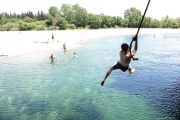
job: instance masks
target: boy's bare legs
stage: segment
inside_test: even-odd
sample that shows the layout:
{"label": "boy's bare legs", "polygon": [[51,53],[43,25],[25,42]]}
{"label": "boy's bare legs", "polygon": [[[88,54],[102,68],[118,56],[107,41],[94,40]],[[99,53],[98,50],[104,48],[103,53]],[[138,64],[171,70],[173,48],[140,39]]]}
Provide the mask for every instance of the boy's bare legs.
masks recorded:
{"label": "boy's bare legs", "polygon": [[107,77],[111,74],[112,70],[112,68],[110,68],[107,72],[104,79],[101,83],[102,87],[104,85],[104,81],[105,82]]}

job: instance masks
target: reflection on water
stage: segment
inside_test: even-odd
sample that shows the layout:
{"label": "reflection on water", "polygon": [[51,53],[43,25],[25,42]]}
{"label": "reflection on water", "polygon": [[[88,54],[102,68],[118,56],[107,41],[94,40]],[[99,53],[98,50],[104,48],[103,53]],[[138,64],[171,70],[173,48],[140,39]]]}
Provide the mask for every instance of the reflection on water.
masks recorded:
{"label": "reflection on water", "polygon": [[177,82],[174,83],[170,86],[162,91],[161,100],[160,98],[160,103],[159,107],[163,110],[165,110],[162,112],[164,112],[170,117],[176,120],[179,120],[180,118],[180,77],[179,79],[178,77]]}
{"label": "reflection on water", "polygon": [[117,62],[119,58],[118,53],[122,42],[130,42],[131,36],[113,37],[105,38],[94,41],[90,41],[74,51],[78,53],[78,59],[73,59],[73,50],[64,55],[62,51],[55,51],[58,61],[52,64],[48,60],[50,53],[46,52],[37,53],[33,55],[29,54],[24,56],[10,57],[0,57],[0,120],[70,120],[83,120],[87,119],[92,120],[155,120],[178,120],[180,117],[180,95],[180,78],[179,74],[180,68],[179,58],[180,54],[180,48],[176,45],[180,45],[179,37],[171,37],[176,35],[169,35],[170,37],[163,35],[157,35],[155,39],[152,35],[139,36],[139,47],[138,56],[140,60],[136,62],[132,62],[132,66],[136,68],[136,72],[131,76],[118,70],[113,72],[102,89],[100,82],[103,78],[106,71],[110,66]]}
{"label": "reflection on water", "polygon": [[[180,40],[176,39],[179,37],[166,37],[167,35],[164,37],[159,35],[156,39],[148,38],[149,37],[142,39],[141,38],[142,42],[140,42],[141,50],[139,50],[140,60],[136,63],[133,64],[137,70],[135,74],[132,76],[127,76],[121,75],[121,72],[117,71],[116,71],[112,77],[115,81],[116,82],[111,83],[110,87],[115,88],[120,90],[124,90],[138,95],[142,95],[150,101],[156,109],[157,110],[158,110],[160,114],[159,113],[160,118],[167,119],[179,120],[180,118],[180,102],[179,104],[180,98],[180,93],[179,76],[180,66],[179,68],[180,62],[179,64],[180,49],[177,44],[180,44]],[[173,35],[168,35],[171,36]]]}

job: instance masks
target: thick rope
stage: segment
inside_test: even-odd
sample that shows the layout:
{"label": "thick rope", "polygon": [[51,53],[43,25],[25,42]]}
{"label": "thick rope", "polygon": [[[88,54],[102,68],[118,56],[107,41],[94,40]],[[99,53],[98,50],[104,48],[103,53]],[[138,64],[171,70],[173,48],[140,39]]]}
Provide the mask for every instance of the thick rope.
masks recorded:
{"label": "thick rope", "polygon": [[[145,10],[142,18],[139,26],[137,32],[135,36],[138,36],[139,31],[141,27],[143,21],[147,10],[151,0],[148,1],[148,2]],[[131,52],[132,44],[134,40],[133,38],[130,44],[130,54]]]}
{"label": "thick rope", "polygon": [[142,18],[138,29],[136,35],[137,36],[141,27],[143,21],[147,10],[151,0],[149,0],[145,10]]}

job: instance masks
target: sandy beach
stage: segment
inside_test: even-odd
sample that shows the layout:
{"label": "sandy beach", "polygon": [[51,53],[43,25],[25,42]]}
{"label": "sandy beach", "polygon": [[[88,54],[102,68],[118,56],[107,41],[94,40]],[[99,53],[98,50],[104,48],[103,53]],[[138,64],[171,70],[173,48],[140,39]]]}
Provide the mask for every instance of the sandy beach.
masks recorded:
{"label": "sandy beach", "polygon": [[[41,51],[48,50],[51,52],[59,50],[62,50],[63,43],[66,43],[67,47],[67,49],[72,49],[77,47],[81,45],[85,42],[89,40],[97,39],[98,38],[114,36],[127,35],[132,35],[136,34],[137,28],[131,29],[127,29],[123,28],[121,29],[108,29],[88,30],[72,30],[52,31],[6,31],[0,32],[1,39],[0,40],[0,56],[13,56],[25,54],[29,53],[33,53]],[[140,34],[151,34],[172,33],[180,33],[180,29],[141,29],[139,33]],[[52,32],[54,36],[54,40],[52,40]]]}

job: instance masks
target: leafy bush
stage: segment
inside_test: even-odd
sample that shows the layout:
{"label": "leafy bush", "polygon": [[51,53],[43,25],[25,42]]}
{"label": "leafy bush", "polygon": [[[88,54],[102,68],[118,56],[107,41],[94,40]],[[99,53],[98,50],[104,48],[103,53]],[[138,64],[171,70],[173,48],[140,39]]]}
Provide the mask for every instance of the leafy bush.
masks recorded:
{"label": "leafy bush", "polygon": [[67,29],[76,29],[76,26],[73,24],[68,24]]}
{"label": "leafy bush", "polygon": [[0,25],[0,31],[18,31],[19,29],[18,24],[14,23],[5,23],[7,24]]}

